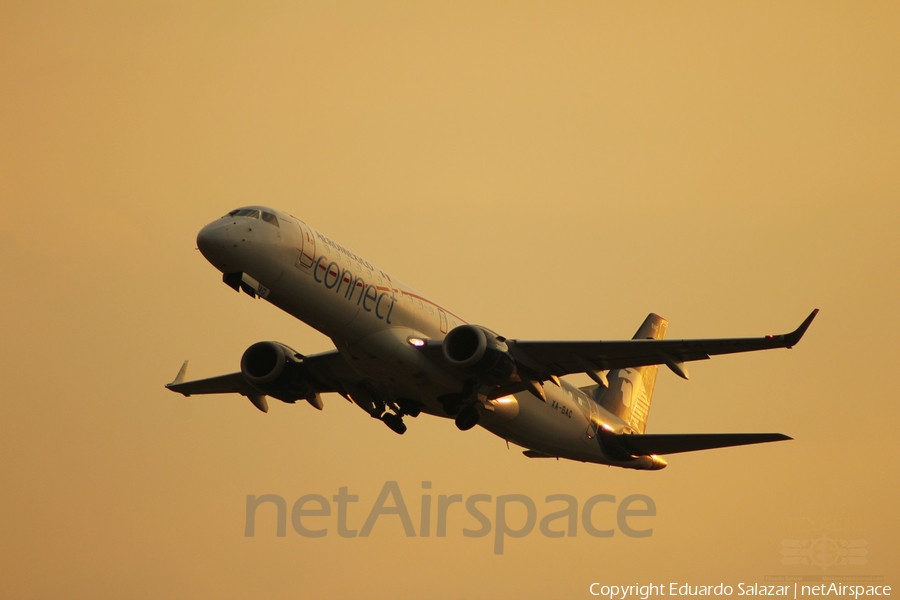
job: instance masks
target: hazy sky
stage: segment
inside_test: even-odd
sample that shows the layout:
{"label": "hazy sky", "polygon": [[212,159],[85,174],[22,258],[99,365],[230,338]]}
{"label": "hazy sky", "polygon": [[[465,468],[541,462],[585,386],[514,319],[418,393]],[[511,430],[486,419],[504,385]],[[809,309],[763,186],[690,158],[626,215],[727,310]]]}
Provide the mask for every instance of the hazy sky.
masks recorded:
{"label": "hazy sky", "polygon": [[[900,560],[896,444],[900,241],[900,5],[894,2],[210,3],[7,2],[0,4],[0,250],[3,257],[0,444],[0,579],[9,597],[405,597],[587,598],[590,583],[758,583],[773,575],[867,575],[897,586]],[[778,431],[796,438],[791,442],[672,456],[663,472],[636,472],[566,461],[531,460],[482,429],[460,432],[447,420],[420,416],[401,438],[338,396],[326,396],[324,412],[275,402],[265,416],[240,397],[182,398],[163,389],[186,357],[196,378],[234,371],[245,348],[258,340],[277,339],[307,354],[331,349],[330,341],[267,303],[230,291],[195,248],[196,231],[223,213],[248,203],[285,209],[460,315],[510,337],[534,339],[629,338],[650,310],[669,318],[669,338],[756,335],[792,330],[814,306],[822,312],[797,348],[693,363],[690,383],[660,372],[648,432]],[[321,539],[275,535],[274,509],[260,509],[255,537],[244,536],[246,495],[278,494],[290,504],[305,494],[357,494],[347,522],[359,530],[385,481],[397,481],[418,530],[422,481],[432,481],[431,495],[528,494],[544,517],[547,495],[649,495],[658,507],[650,538],[576,536],[550,540],[536,531],[493,554],[493,537],[464,537],[479,524],[462,510],[450,513],[447,537],[406,538],[396,516],[382,516],[369,538],[337,536],[335,516],[310,518],[330,533]],[[866,565],[784,566],[781,543],[822,539],[866,542]],[[595,518],[612,523],[612,509],[599,507]]]}

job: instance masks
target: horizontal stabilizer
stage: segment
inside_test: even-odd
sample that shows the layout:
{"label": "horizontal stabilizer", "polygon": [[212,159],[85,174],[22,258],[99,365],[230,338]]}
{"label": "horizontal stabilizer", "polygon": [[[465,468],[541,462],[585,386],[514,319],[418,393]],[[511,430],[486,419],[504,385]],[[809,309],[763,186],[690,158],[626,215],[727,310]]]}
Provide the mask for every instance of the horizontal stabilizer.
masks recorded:
{"label": "horizontal stabilizer", "polygon": [[625,435],[617,436],[617,441],[621,447],[635,456],[646,455],[660,455],[736,446],[788,440],[793,439],[781,433],[700,433],[698,434],[659,434]]}

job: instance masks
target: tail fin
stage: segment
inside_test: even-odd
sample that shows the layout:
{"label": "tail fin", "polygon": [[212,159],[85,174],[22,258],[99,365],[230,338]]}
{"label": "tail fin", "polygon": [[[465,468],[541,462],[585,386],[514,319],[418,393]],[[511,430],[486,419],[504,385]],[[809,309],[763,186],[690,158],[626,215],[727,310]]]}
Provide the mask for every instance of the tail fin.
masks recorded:
{"label": "tail fin", "polygon": [[[635,368],[618,369],[610,371],[607,376],[609,386],[607,390],[598,389],[596,399],[601,406],[631,425],[632,432],[640,434],[645,432],[659,365],[652,365]],[[632,339],[665,339],[668,321],[652,312],[646,319]]]}

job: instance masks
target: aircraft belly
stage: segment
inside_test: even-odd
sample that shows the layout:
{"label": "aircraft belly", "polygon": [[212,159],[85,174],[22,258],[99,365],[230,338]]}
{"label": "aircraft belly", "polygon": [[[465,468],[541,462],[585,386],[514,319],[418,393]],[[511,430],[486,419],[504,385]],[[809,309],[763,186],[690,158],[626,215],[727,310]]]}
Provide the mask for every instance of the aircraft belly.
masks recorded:
{"label": "aircraft belly", "polygon": [[544,387],[547,394],[547,402],[542,401],[529,392],[515,394],[519,409],[518,415],[513,419],[504,423],[496,423],[486,420],[483,426],[491,432],[526,448],[537,450],[555,456],[593,462],[597,462],[602,456],[598,445],[582,443],[588,429],[589,421],[580,410],[575,410],[558,394],[559,388],[553,388],[549,385]]}
{"label": "aircraft belly", "polygon": [[339,339],[333,339],[335,345],[349,365],[366,380],[374,383],[394,397],[405,398],[418,401],[426,405],[426,412],[443,415],[436,398],[441,394],[457,390],[460,383],[406,341],[411,336],[420,334],[414,330],[403,327],[392,327],[371,333],[352,343]]}

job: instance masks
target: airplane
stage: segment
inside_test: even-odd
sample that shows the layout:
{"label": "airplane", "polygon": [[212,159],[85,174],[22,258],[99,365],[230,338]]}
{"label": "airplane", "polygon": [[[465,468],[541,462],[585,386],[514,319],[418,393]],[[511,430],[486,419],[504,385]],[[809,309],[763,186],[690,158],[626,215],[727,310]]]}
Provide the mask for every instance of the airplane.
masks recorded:
{"label": "airplane", "polygon": [[[425,297],[366,260],[290,214],[263,206],[237,208],[199,230],[196,247],[223,275],[223,283],[254,298],[262,298],[329,337],[336,349],[307,356],[281,343],[267,340],[252,344],[242,355],[239,372],[187,382],[187,360],[167,388],[184,396],[234,393],[244,395],[259,411],[268,412],[267,396],[289,404],[302,400],[322,411],[322,394],[337,393],[400,435],[408,429],[404,417],[415,418],[422,413],[454,419],[458,429],[466,431],[477,425],[523,449],[528,458],[558,458],[642,470],[660,470],[668,465],[661,455],[792,439],[780,433],[645,433],[659,365],[687,380],[689,376],[685,363],[717,355],[777,348],[791,348],[799,342],[818,312],[817,308],[791,333],[751,338],[665,340],[668,322],[657,314],[649,314],[630,341],[537,341],[509,339],[488,328],[471,324],[455,313]],[[578,373],[588,374],[594,385],[577,387],[561,377]]]}

